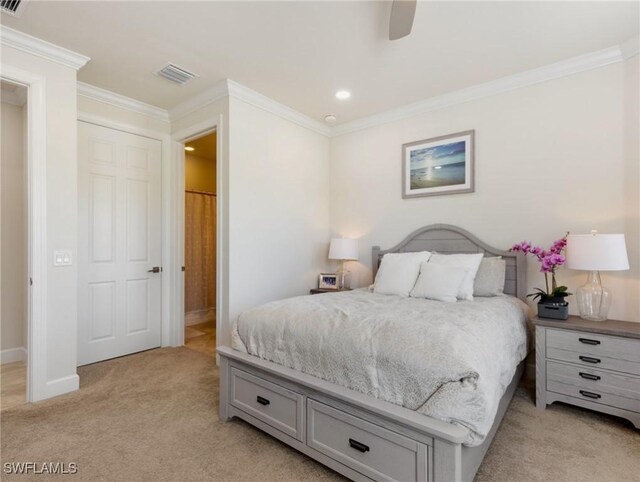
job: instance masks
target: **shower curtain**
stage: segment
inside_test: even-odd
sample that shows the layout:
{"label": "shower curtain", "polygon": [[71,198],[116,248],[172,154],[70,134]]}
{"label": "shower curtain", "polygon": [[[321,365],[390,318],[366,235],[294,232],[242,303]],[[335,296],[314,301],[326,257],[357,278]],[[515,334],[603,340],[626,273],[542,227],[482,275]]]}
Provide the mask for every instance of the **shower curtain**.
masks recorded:
{"label": "shower curtain", "polygon": [[216,194],[190,191],[186,191],[185,218],[185,313],[215,308],[216,286]]}

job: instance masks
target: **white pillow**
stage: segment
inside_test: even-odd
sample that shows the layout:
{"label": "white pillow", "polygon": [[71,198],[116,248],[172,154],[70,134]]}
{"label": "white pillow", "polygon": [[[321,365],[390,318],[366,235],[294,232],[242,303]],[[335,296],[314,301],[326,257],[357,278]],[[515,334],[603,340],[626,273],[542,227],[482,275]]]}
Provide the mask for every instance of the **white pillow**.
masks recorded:
{"label": "white pillow", "polygon": [[419,275],[421,263],[429,260],[431,253],[427,251],[414,253],[391,253],[383,256],[375,281],[373,291],[380,294],[397,295],[407,297],[414,286]]}
{"label": "white pillow", "polygon": [[456,254],[446,255],[434,253],[431,257],[429,262],[464,268],[468,270],[458,292],[457,298],[465,300],[473,300],[474,280],[480,264],[483,258],[483,253],[471,254]]}
{"label": "white pillow", "polygon": [[468,268],[460,267],[428,262],[422,262],[419,277],[411,293],[411,297],[418,298],[426,298],[446,302],[456,302],[459,289],[469,270]]}
{"label": "white pillow", "polygon": [[473,295],[482,297],[495,296],[502,294],[504,289],[506,266],[506,262],[500,257],[486,257],[481,261],[474,283],[474,291]]}

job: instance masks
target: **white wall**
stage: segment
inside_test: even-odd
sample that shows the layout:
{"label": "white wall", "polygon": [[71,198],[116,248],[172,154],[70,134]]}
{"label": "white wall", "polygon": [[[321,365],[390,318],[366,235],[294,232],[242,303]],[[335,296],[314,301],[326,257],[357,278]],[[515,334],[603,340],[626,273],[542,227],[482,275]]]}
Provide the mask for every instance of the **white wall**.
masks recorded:
{"label": "white wall", "polygon": [[[525,239],[545,245],[567,232],[588,233],[592,228],[604,233],[626,233],[632,271],[604,274],[604,283],[612,289],[614,297],[610,318],[640,321],[639,291],[638,190],[638,132],[637,57],[630,62],[621,63],[520,89],[333,138],[331,144],[331,230],[333,234],[360,238],[361,263],[350,263],[356,285],[371,283],[370,250],[373,244],[389,249],[416,228],[433,223],[449,223],[465,228],[490,244],[505,249],[515,242]],[[401,196],[401,144],[470,129],[476,132],[476,192],[472,193],[403,200]],[[586,274],[562,269],[558,280],[573,289],[582,282]],[[532,261],[527,272],[529,289],[544,282]],[[573,300],[572,313],[577,310]]]}
{"label": "white wall", "polygon": [[23,107],[5,103],[1,103],[1,112],[0,197],[1,215],[1,277],[2,281],[0,327],[0,348],[4,355],[10,353],[6,350],[23,355],[27,352],[11,350],[18,348],[26,349],[26,288],[27,284],[26,219],[26,163],[24,145],[24,122]]}
{"label": "white wall", "polygon": [[629,261],[632,269],[624,274],[628,288],[624,297],[622,293],[614,293],[624,305],[623,311],[625,318],[640,322],[640,177],[640,56],[636,55],[625,62],[624,111],[624,152],[625,166],[623,191],[626,210],[624,217],[624,222]]}
{"label": "white wall", "polygon": [[[234,320],[241,311],[268,301],[304,294],[317,285],[317,275],[325,269],[329,236],[329,138],[233,97],[230,99],[229,218],[229,321]],[[226,336],[221,342],[229,345],[230,341]]]}
{"label": "white wall", "polygon": [[[44,79],[46,100],[46,220],[47,226],[45,243],[48,256],[46,310],[46,346],[39,355],[46,363],[46,384],[39,396],[45,398],[79,388],[76,370],[77,310],[77,269],[75,264],[69,267],[54,267],[51,262],[54,249],[68,249],[77,254],[77,183],[76,70],[2,44],[1,50],[2,66],[10,66]],[[34,283],[42,282],[34,278]]]}

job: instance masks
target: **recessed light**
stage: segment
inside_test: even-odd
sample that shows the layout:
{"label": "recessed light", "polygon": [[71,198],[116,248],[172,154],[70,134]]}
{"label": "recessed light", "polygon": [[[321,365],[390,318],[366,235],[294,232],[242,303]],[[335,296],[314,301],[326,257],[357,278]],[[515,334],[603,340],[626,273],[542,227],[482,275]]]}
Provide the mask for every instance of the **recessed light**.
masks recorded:
{"label": "recessed light", "polygon": [[336,122],[337,118],[335,115],[331,114],[327,115],[326,115],[324,119],[326,123],[331,123],[329,124]]}
{"label": "recessed light", "polygon": [[339,90],[341,91],[337,91],[335,95],[337,99],[341,100],[345,100],[350,98],[351,97],[351,93],[349,91],[343,90]]}
{"label": "recessed light", "polygon": [[184,150],[187,151],[191,152],[195,150],[195,148],[190,146],[186,146],[185,145]]}

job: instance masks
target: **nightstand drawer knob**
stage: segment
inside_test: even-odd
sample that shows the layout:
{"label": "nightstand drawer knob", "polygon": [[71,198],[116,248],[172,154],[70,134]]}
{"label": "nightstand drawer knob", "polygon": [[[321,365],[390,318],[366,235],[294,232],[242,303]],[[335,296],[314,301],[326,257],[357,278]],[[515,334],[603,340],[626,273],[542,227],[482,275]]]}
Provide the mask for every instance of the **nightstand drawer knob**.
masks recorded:
{"label": "nightstand drawer knob", "polygon": [[579,356],[579,358],[580,360],[585,362],[592,363],[596,364],[601,362],[601,360],[597,358],[586,356]]}
{"label": "nightstand drawer knob", "polygon": [[579,376],[585,379],[596,381],[600,380],[601,378],[600,376],[582,372],[579,372]]}
{"label": "nightstand drawer knob", "polygon": [[602,395],[591,392],[582,390],[580,390],[580,394],[584,396],[585,397],[593,399],[600,399]]}
{"label": "nightstand drawer knob", "polygon": [[584,344],[593,345],[599,345],[601,342],[599,340],[595,340],[586,338],[579,338],[579,341]]}

